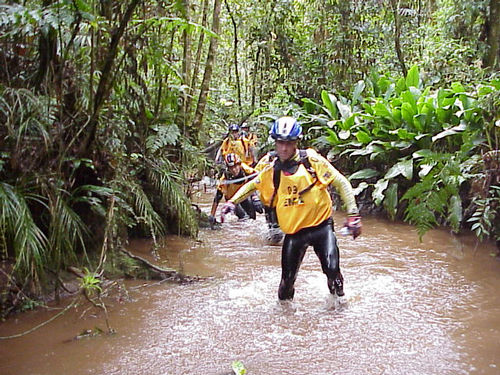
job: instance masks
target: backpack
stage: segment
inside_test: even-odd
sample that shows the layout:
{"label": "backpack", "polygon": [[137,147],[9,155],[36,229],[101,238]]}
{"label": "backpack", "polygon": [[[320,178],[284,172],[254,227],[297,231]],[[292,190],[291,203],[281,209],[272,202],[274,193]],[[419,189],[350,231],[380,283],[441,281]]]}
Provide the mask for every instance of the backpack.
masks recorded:
{"label": "backpack", "polygon": [[[313,177],[314,181],[307,187],[299,192],[298,191],[299,196],[303,195],[313,187],[317,183],[318,179],[317,175],[311,164],[307,155],[307,151],[299,148],[299,160],[296,162],[297,166],[304,165],[308,173]],[[276,163],[280,161],[277,159],[277,155],[275,151],[270,153],[270,160],[275,160],[273,171],[273,181],[274,189],[270,203],[272,205],[278,190],[280,184],[281,174],[281,169],[276,167]]]}

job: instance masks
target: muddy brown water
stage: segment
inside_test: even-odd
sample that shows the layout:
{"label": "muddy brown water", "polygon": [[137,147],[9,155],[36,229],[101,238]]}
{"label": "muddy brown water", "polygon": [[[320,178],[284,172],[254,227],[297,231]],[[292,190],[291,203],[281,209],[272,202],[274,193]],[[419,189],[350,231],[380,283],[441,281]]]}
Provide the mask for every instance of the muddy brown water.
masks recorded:
{"label": "muddy brown water", "polygon": [[[264,218],[260,215],[256,221],[238,222],[233,218],[218,231],[202,230],[197,241],[168,235],[154,253],[149,241],[133,241],[129,248],[139,254],[189,274],[210,277],[198,283],[187,284],[127,282],[130,300],[113,299],[108,302],[110,322],[117,334],[70,340],[85,329],[106,328],[102,314],[81,305],[27,336],[9,340],[0,340],[0,375],[43,374],[230,374],[232,361],[241,360],[249,374],[261,375],[274,374],[313,375],[336,374],[500,374],[500,262],[489,255],[495,250],[491,243],[477,245],[473,236],[456,237],[443,230],[430,231],[420,243],[414,227],[367,217],[363,219],[363,235],[355,241],[345,237],[339,237],[346,296],[341,299],[330,297],[319,263],[312,250],[307,253],[298,276],[294,302],[278,303],[277,292],[280,276],[280,247],[267,245],[265,241],[266,228]],[[18,315],[0,324],[0,337],[25,331],[53,316],[57,311],[40,310]],[[210,194],[200,194],[199,206],[208,213],[211,198]],[[343,222],[343,213],[335,213],[336,222]]]}

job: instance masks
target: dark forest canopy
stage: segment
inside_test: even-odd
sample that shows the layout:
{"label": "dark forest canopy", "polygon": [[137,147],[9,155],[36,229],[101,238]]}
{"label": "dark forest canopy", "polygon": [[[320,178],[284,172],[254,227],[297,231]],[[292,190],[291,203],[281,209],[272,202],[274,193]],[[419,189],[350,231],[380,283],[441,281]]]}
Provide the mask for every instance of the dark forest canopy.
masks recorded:
{"label": "dark forest canopy", "polygon": [[229,123],[250,122],[261,141],[261,154],[268,149],[267,132],[271,120],[285,113],[299,117],[306,131],[304,143],[318,148],[349,176],[366,211],[414,223],[422,236],[431,226],[446,225],[456,232],[470,228],[481,238],[499,239],[499,88],[500,1],[401,0],[345,1],[321,0],[286,1],[182,0],[174,1],[45,0],[39,1],[8,1],[0,6],[0,123],[0,251],[9,285],[28,280],[21,288],[37,290],[50,273],[57,275],[69,265],[86,263],[90,269],[96,254],[118,250],[129,236],[160,236],[168,231],[196,236],[199,219],[189,200],[189,182],[207,174],[213,167],[212,160],[201,151],[222,138]]}

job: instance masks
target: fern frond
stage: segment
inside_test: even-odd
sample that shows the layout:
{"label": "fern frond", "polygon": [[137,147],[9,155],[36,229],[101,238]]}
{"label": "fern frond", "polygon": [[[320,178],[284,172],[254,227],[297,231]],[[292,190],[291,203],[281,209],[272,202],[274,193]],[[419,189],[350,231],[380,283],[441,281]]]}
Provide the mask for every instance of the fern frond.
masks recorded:
{"label": "fern frond", "polygon": [[146,139],[146,146],[148,153],[153,154],[160,149],[166,146],[171,145],[175,145],[180,136],[180,132],[178,127],[174,123],[169,125],[163,125],[157,126],[152,129],[157,132]]}
{"label": "fern frond", "polygon": [[412,187],[403,195],[402,200],[408,200],[408,207],[405,213],[405,220],[416,225],[419,232],[420,238],[428,230],[438,224],[438,218],[442,218],[444,222],[450,224],[453,230],[458,230],[462,221],[461,204],[461,200],[459,196],[459,189],[464,179],[460,168],[460,164],[457,160],[456,156],[451,156],[446,154],[430,153],[421,164],[426,163],[436,163],[430,172],[418,183]]}
{"label": "fern frond", "polygon": [[416,184],[406,191],[406,192],[401,199],[404,200],[408,200],[410,201],[417,198],[421,198],[423,194],[430,190],[434,189],[434,182],[432,178],[427,178],[427,177],[419,183]]}
{"label": "fern frond", "polygon": [[1,94],[7,99],[0,103],[2,106],[2,112],[9,113],[8,120],[5,125],[9,131],[9,135],[15,142],[18,145],[22,144],[24,138],[28,137],[36,137],[42,141],[47,148],[51,141],[51,137],[48,131],[49,126],[55,119],[57,107],[50,102],[54,99],[42,96],[36,96],[31,90],[20,88],[8,88]]}
{"label": "fern frond", "polygon": [[165,227],[159,214],[154,209],[146,193],[144,192],[143,187],[134,180],[128,178],[127,183],[133,198],[132,205],[134,209],[135,217],[136,221],[143,224],[148,227],[154,240],[156,239],[156,236],[165,234]]}
{"label": "fern frond", "polygon": [[77,261],[77,251],[81,248],[87,258],[84,239],[89,235],[88,229],[80,217],[67,203],[64,199],[62,192],[57,191],[50,195],[48,205],[50,217],[49,231],[48,236],[50,252],[50,262],[57,271],[64,265]]}
{"label": "fern frond", "polygon": [[15,255],[16,261],[14,268],[21,278],[31,277],[37,281],[44,274],[43,267],[47,257],[47,239],[43,232],[36,224],[27,203],[28,197],[9,184],[0,182],[0,228],[5,231],[3,235],[5,242]]}
{"label": "fern frond", "polygon": [[[405,212],[406,213],[405,220],[411,224],[416,226],[420,239],[421,239],[426,232],[434,227],[437,223],[433,208],[429,205],[430,201],[424,198],[419,200],[410,201],[409,205]],[[436,199],[431,199],[434,201]]]}
{"label": "fern frond", "polygon": [[446,212],[448,200],[448,195],[446,189],[441,189],[434,191],[429,191],[421,198],[426,201],[426,205],[434,212],[440,215],[442,215]]}
{"label": "fern frond", "polygon": [[191,235],[196,235],[198,230],[198,223],[190,201],[186,196],[179,181],[179,177],[175,172],[169,171],[164,168],[150,168],[148,171],[148,178],[154,187],[158,192],[162,200],[177,217],[178,221],[178,226],[180,230]]}

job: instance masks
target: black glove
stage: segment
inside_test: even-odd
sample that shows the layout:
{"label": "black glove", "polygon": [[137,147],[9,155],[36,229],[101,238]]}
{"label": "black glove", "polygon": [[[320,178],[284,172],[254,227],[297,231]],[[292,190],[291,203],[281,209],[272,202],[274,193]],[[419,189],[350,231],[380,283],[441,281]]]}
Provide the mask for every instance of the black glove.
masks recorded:
{"label": "black glove", "polygon": [[260,213],[261,215],[264,211],[263,206],[261,201],[260,200],[257,196],[253,195],[252,198],[252,202],[256,212]]}

